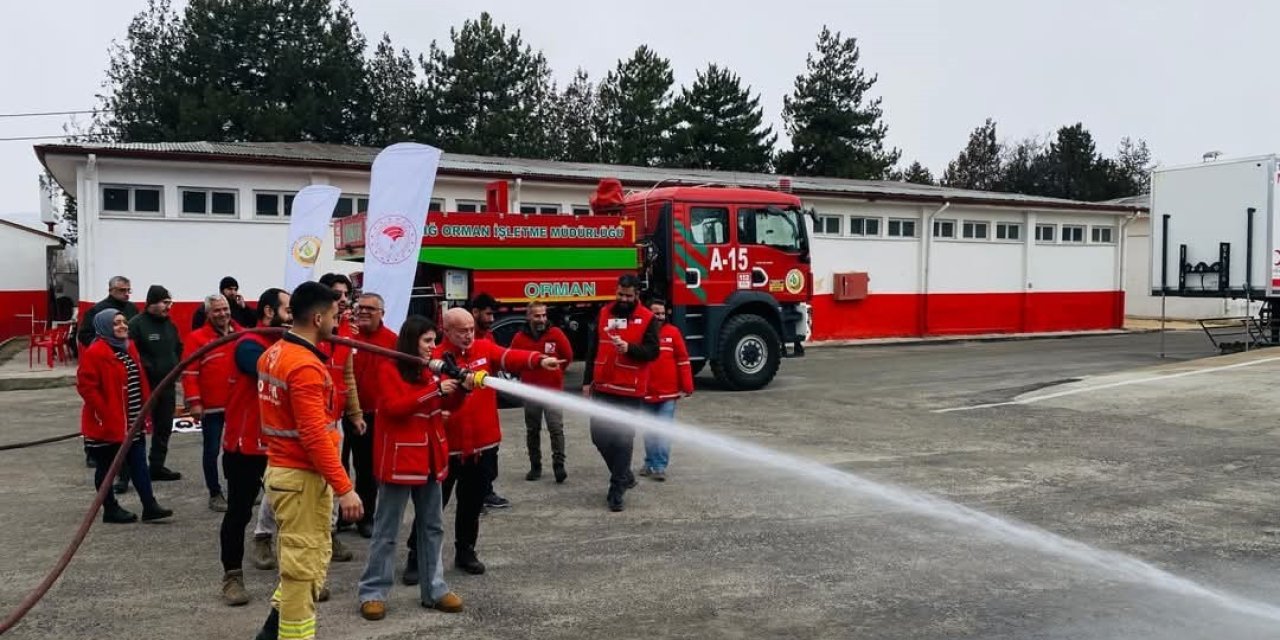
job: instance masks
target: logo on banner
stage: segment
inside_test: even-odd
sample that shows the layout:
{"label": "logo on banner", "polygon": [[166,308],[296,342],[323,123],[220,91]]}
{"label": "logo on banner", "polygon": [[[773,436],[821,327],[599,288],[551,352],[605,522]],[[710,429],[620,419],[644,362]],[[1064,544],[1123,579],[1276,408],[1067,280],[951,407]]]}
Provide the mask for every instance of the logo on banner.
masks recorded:
{"label": "logo on banner", "polygon": [[312,267],[316,262],[320,253],[321,241],[318,237],[311,235],[299,237],[294,243],[291,248],[291,253],[294,260],[300,265],[304,267]]}
{"label": "logo on banner", "polygon": [[799,294],[803,290],[805,283],[805,279],[802,271],[798,269],[791,269],[787,274],[785,280],[785,286],[787,291],[792,294]]}
{"label": "logo on banner", "polygon": [[400,215],[389,215],[381,218],[370,227],[367,236],[367,253],[383,264],[400,264],[411,256],[416,255],[421,245],[419,231],[408,218]]}

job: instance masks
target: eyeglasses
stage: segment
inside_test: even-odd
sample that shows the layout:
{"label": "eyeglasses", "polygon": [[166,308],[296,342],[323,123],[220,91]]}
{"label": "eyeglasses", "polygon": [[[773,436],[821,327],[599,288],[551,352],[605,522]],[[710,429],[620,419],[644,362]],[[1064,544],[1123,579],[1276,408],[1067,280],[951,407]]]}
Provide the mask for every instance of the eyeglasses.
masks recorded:
{"label": "eyeglasses", "polygon": [[381,307],[370,306],[372,305],[356,305],[355,308],[357,311],[364,312],[372,313],[376,311],[382,311]]}
{"label": "eyeglasses", "polygon": [[112,289],[112,291],[116,292],[129,293],[133,292],[131,288],[126,288],[117,287]]}

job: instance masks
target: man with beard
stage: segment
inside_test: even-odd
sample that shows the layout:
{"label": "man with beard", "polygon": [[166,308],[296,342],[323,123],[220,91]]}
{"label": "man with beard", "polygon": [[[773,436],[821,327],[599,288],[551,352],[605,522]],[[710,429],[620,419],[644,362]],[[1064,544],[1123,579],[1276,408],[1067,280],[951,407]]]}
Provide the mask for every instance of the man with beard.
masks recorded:
{"label": "man with beard", "polygon": [[[245,605],[250,599],[245,587],[242,568],[245,530],[252,517],[254,500],[259,493],[267,463],[267,449],[260,430],[261,426],[257,392],[257,368],[259,357],[281,337],[247,334],[234,343],[234,368],[231,373],[223,443],[223,468],[227,483],[227,506],[220,529],[221,560],[224,570],[222,591],[225,604],[232,606]],[[265,291],[259,298],[256,311],[260,325],[275,328],[288,326],[291,320],[289,308],[290,295],[281,289],[273,288]],[[255,539],[255,545],[267,548],[258,554],[259,558],[274,558],[269,536]],[[263,505],[269,508],[269,503],[264,500]]]}
{"label": "man with beard", "polygon": [[[526,400],[524,404],[527,449],[531,468],[525,479],[533,482],[541,477],[541,425],[544,415],[551,443],[553,468],[556,482],[562,484],[567,477],[565,467],[565,443],[563,413],[557,408],[542,405]],[[567,337],[559,327],[549,326],[546,303],[534,301],[528,305],[526,313],[527,324],[513,339],[511,345],[513,349],[532,351],[564,360],[566,368],[573,357],[572,347]],[[521,381],[527,384],[562,392],[564,384],[564,368],[553,370],[532,370],[522,374]]]}
{"label": "man with beard", "polygon": [[[239,291],[238,281],[234,277],[226,276],[220,281],[219,290],[226,299],[229,305],[231,318],[242,328],[253,328],[257,320],[257,316],[254,310],[248,307]],[[199,329],[206,321],[207,310],[200,306],[193,315],[192,324],[192,330]]]}
{"label": "man with beard", "polygon": [[[602,308],[593,331],[594,335],[589,338],[583,384],[583,394],[623,409],[637,411],[642,409],[648,389],[649,366],[659,355],[659,325],[653,321],[652,311],[638,304],[638,277],[625,273],[618,281],[615,302]],[[635,427],[592,417],[590,421],[591,438],[610,470],[610,483],[607,495],[607,505],[612,512],[623,511],[625,491],[637,485],[631,467]]]}
{"label": "man with beard", "polygon": [[176,392],[172,386],[163,390],[158,390],[157,384],[181,362],[183,347],[178,331],[170,317],[172,299],[167,289],[160,285],[152,285],[147,292],[145,312],[134,317],[129,323],[129,338],[135,341],[149,383],[159,396],[152,411],[153,439],[149,459],[150,474],[153,481],[175,481],[181,479],[181,474],[168,469],[165,465],[176,406]]}

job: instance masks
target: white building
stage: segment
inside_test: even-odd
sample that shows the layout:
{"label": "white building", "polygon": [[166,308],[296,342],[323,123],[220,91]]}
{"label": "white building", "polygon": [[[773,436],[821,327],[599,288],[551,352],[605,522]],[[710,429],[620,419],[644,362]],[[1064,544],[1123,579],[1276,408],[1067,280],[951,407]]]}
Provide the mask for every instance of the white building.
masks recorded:
{"label": "white building", "polygon": [[51,300],[51,287],[50,268],[56,261],[56,255],[53,251],[63,246],[64,240],[56,235],[0,218],[0,270],[4,275],[0,282],[0,341],[17,336],[24,336],[49,328],[40,321],[48,322]]}
{"label": "white building", "polygon": [[[1082,202],[896,183],[819,178],[791,178],[787,187],[774,175],[521,160],[445,154],[439,170],[432,209],[467,212],[483,209],[484,185],[495,180],[510,181],[511,210],[532,213],[588,214],[588,199],[601,177],[617,177],[630,190],[678,184],[714,184],[789,189],[819,213],[814,234],[814,339],[1119,328],[1123,324],[1125,267],[1123,227],[1143,210],[1140,206]],[[37,145],[36,154],[64,189],[77,195],[80,214],[79,258],[82,305],[104,297],[108,278],[118,274],[131,277],[139,300],[150,283],[164,283],[175,298],[179,326],[224,274],[237,277],[246,296],[282,281],[290,195],[309,184],[331,184],[343,190],[336,217],[364,210],[367,203],[370,165],[377,149],[309,143],[193,143]],[[359,265],[329,261],[316,269],[354,271]]]}

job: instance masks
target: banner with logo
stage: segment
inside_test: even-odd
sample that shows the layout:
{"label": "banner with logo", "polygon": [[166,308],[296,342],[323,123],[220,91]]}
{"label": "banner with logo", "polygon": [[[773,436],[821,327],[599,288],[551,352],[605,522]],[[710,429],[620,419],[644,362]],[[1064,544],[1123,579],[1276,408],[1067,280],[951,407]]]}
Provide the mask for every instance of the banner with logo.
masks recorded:
{"label": "banner with logo", "polygon": [[362,292],[379,294],[385,301],[384,323],[394,331],[398,331],[407,314],[418,263],[424,226],[442,153],[440,149],[417,143],[397,143],[382,150],[375,159],[372,166],[369,209],[365,227],[365,255]]}
{"label": "banner with logo", "polygon": [[303,282],[313,279],[313,271],[321,250],[323,234],[328,233],[331,218],[341,192],[339,188],[326,185],[310,185],[297,193],[293,200],[290,213],[291,218],[286,248],[287,254],[284,290],[291,291]]}

